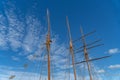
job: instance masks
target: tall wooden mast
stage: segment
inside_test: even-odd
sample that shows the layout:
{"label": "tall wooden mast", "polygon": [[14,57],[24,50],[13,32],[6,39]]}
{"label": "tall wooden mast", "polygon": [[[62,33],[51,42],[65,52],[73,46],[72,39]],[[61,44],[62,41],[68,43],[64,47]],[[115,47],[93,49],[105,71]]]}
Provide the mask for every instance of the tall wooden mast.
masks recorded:
{"label": "tall wooden mast", "polygon": [[87,64],[88,72],[89,72],[90,80],[92,80],[92,76],[90,68],[89,59],[88,52],[87,51],[86,42],[84,36],[84,34],[81,26],[80,30],[82,37],[83,46],[84,50],[84,54],[85,60]]}
{"label": "tall wooden mast", "polygon": [[46,38],[46,45],[47,51],[48,55],[47,53],[48,59],[48,80],[50,80],[51,73],[50,75],[51,71],[50,70],[50,45],[51,41],[50,36],[50,23],[49,12],[47,8],[47,16],[48,28],[48,32]]}
{"label": "tall wooden mast", "polygon": [[[110,57],[110,55],[107,56],[99,57],[98,58],[92,58],[92,59],[89,59],[89,56],[87,50],[103,45],[103,44],[96,44],[97,42],[102,41],[99,39],[99,40],[96,40],[93,42],[88,44],[86,44],[86,40],[85,40],[85,37],[87,37],[89,35],[95,32],[95,31],[92,31],[93,32],[87,33],[87,34],[84,34],[83,31],[82,27],[80,28],[80,31],[82,36],[78,39],[77,40],[73,41],[73,43],[80,40],[82,40],[82,43],[84,44],[75,50],[74,50],[75,52],[74,53],[76,54],[76,53],[83,52],[84,53],[84,58],[85,60],[75,63],[76,65],[81,63],[84,63],[85,62],[87,64],[88,74],[90,78],[90,80],[93,80],[95,78],[92,76],[92,71],[90,67],[90,63],[89,62],[91,62],[91,61],[96,61],[96,60],[99,60]],[[95,44],[96,44],[96,45]]]}
{"label": "tall wooden mast", "polygon": [[70,30],[70,25],[69,24],[68,17],[66,15],[66,19],[68,30],[70,42],[70,52],[72,56],[72,62],[74,74],[74,80],[76,80],[76,70],[74,60],[74,53],[73,49],[72,38]]}

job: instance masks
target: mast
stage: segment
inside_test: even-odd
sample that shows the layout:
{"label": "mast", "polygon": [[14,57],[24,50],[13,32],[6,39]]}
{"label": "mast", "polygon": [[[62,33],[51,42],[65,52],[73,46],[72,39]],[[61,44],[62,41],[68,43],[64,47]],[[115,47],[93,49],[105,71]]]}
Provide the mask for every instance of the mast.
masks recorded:
{"label": "mast", "polygon": [[73,49],[72,38],[70,30],[70,25],[69,24],[68,17],[66,15],[66,19],[68,30],[70,42],[70,52],[72,56],[72,62],[74,74],[74,80],[76,80],[76,72],[74,60],[74,53]]}
{"label": "mast", "polygon": [[84,35],[82,28],[81,26],[80,30],[82,37],[83,47],[84,45],[83,49],[84,47],[84,54],[85,60],[87,64],[88,71],[90,79],[91,80],[92,80],[92,76],[90,68],[89,60],[89,56],[87,50],[86,43]]}
{"label": "mast", "polygon": [[[85,37],[87,37],[88,35],[93,34],[95,31],[92,31],[92,32],[85,34],[83,33],[82,27],[80,27],[80,31],[82,36],[79,39],[74,40],[73,42],[75,42],[81,40],[83,44],[83,46],[81,46],[75,50],[74,50],[75,52],[74,52],[75,54],[81,52],[85,53],[83,55],[84,55],[84,58],[85,60],[75,63],[77,65],[77,64],[86,63],[87,64],[88,74],[90,78],[90,80],[93,80],[92,71],[90,67],[91,67],[89,62],[104,59],[105,58],[111,57],[111,55],[108,55],[108,56],[98,57],[98,58],[92,58],[92,59],[89,59],[89,56],[87,50],[103,45],[103,44],[96,44],[98,42],[102,40],[99,39],[94,41],[95,42],[89,43],[89,44],[86,44],[86,40],[85,40]],[[96,45],[95,45],[96,44]],[[82,49],[81,48],[82,48]]]}
{"label": "mast", "polygon": [[50,45],[51,41],[50,36],[50,23],[49,12],[47,8],[47,16],[48,28],[48,32],[46,38],[46,46],[47,50],[48,62],[48,80],[50,80],[50,74],[51,76],[50,72],[51,74],[50,67]]}

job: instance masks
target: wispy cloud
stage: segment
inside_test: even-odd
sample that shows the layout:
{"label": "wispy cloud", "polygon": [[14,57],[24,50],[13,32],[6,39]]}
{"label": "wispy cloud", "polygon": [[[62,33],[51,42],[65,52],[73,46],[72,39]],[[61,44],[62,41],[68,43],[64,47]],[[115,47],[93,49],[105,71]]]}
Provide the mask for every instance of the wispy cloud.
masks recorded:
{"label": "wispy cloud", "polygon": [[119,69],[120,68],[120,64],[115,64],[117,65],[111,65],[107,68],[114,69]]}
{"label": "wispy cloud", "polygon": [[17,61],[21,60],[19,58],[15,56],[11,56],[12,60]]}
{"label": "wispy cloud", "polygon": [[100,69],[99,71],[98,69],[98,73],[104,73],[106,71],[104,69]]}
{"label": "wispy cloud", "polygon": [[118,48],[111,48],[113,49],[109,49],[107,52],[107,53],[112,54],[120,53],[120,49]]}
{"label": "wispy cloud", "polygon": [[[0,14],[0,22],[1,20],[0,24],[1,28],[0,26],[0,49],[11,49],[16,52],[18,52],[24,54],[28,54],[33,53],[43,45],[40,44],[43,44],[45,39],[45,34],[47,33],[43,33],[44,31],[44,30],[39,19],[33,15],[27,14],[26,14],[23,16],[21,16],[22,14],[19,9],[16,9],[14,5],[15,4],[9,3],[5,4],[4,2],[4,13],[2,14]],[[19,11],[20,12],[19,15],[18,15],[16,11]],[[9,10],[7,7],[5,6],[9,6]],[[44,35],[44,39],[43,37]]]}
{"label": "wispy cloud", "polygon": [[[15,71],[10,69],[13,67],[6,66],[2,66],[2,68],[0,68],[0,72],[1,72],[0,76],[0,80],[9,80],[10,76],[15,75],[14,80],[28,80],[33,79],[38,80],[40,76],[39,73],[28,72],[20,71]],[[43,80],[44,79],[47,77],[45,75],[41,75]],[[4,69],[2,69],[3,67]],[[0,65],[0,67],[1,67],[1,66]],[[6,68],[7,69],[5,69],[5,68]]]}

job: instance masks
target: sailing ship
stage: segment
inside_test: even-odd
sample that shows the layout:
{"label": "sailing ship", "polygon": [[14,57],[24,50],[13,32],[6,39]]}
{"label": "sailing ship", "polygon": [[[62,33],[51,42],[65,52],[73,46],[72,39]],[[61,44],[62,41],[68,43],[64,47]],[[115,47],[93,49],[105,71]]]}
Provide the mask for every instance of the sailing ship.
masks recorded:
{"label": "sailing ship", "polygon": [[[89,55],[88,50],[93,48],[96,47],[103,45],[104,44],[95,44],[102,40],[98,39],[100,40],[96,40],[88,44],[87,45],[86,40],[85,38],[90,35],[94,33],[96,31],[89,32],[91,33],[84,34],[82,27],[80,27],[80,29],[81,37],[75,40],[73,40],[71,34],[69,21],[67,15],[66,18],[66,22],[68,31],[69,41],[69,54],[70,52],[69,56],[72,58],[67,59],[69,62],[69,64],[67,65],[72,66],[72,70],[74,72],[72,72],[74,76],[73,76],[72,80],[97,80],[95,79],[94,79],[94,75],[92,73],[91,64],[90,62],[106,58],[111,57],[109,56],[105,56],[97,58],[90,58]],[[47,57],[47,70],[46,68],[47,74],[47,78],[45,80],[54,80],[51,76],[51,71],[52,73],[51,66],[51,56],[52,56],[50,52],[51,48],[52,41],[51,37],[50,24],[50,18],[49,11],[47,8],[47,17],[48,29],[46,37],[46,42],[45,42],[47,54],[46,53]],[[74,42],[75,43],[78,42],[80,41],[82,42],[82,46],[79,46],[79,48],[75,49],[74,45],[75,46]],[[79,53],[79,55],[82,59],[76,62],[76,57],[75,55],[79,56],[78,55]],[[13,80],[17,75],[11,75],[9,78],[9,80]],[[82,65],[83,65],[83,67],[80,74],[78,72],[77,67],[78,69]],[[69,79],[63,79],[66,80],[71,80],[70,70],[71,68],[69,68],[69,75],[68,73]],[[24,64],[23,67],[26,68],[30,65],[27,64]],[[41,77],[42,74],[40,74],[40,76],[38,80],[44,80]],[[41,71],[39,72],[42,73],[43,69],[42,68],[40,69]],[[86,75],[90,76],[88,77],[90,78],[86,78]],[[81,77],[79,79],[79,76],[83,76]],[[35,54],[34,57],[37,57]],[[83,72],[85,71],[87,70],[87,72]],[[43,65],[42,63],[41,66]],[[78,66],[79,64],[80,66]],[[36,80],[35,78],[34,80]]]}

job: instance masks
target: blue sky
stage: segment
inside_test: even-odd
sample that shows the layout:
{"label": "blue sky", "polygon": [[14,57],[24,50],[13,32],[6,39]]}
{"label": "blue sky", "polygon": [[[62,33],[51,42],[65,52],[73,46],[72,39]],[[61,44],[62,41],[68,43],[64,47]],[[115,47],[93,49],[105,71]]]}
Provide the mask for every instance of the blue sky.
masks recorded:
{"label": "blue sky", "polygon": [[[25,77],[25,80],[29,79],[30,80],[28,76],[33,74],[34,76],[30,76],[32,80],[35,76],[38,79],[39,72],[41,68],[44,67],[43,71],[47,69],[46,60],[47,57],[43,58],[46,53],[45,44],[44,46],[46,36],[47,28],[46,10],[49,9],[50,13],[51,27],[52,41],[53,41],[51,45],[51,55],[53,55],[52,60],[52,67],[53,65],[57,68],[53,71],[55,74],[57,79],[62,80],[66,76],[64,75],[60,75],[66,72],[65,67],[66,59],[61,56],[67,56],[69,50],[67,49],[69,45],[68,38],[68,34],[66,24],[66,16],[68,16],[70,24],[71,32],[73,40],[77,39],[81,36],[80,31],[80,24],[83,28],[85,34],[86,33],[96,30],[96,33],[86,38],[88,43],[89,43],[97,39],[101,39],[103,40],[99,43],[104,43],[104,45],[97,48],[95,48],[91,50],[89,50],[90,55],[90,59],[91,58],[99,57],[107,55],[112,55],[112,57],[103,60],[92,62],[92,66],[96,67],[95,68],[95,72],[99,75],[100,75],[99,79],[102,80],[119,80],[120,78],[120,71],[119,73],[120,65],[119,59],[120,55],[120,47],[119,43],[120,39],[119,33],[120,35],[120,1],[118,0],[91,0],[93,1],[87,0],[71,0],[67,1],[63,0],[51,0],[53,1],[45,0],[28,0],[30,1],[24,0],[13,0],[9,1],[5,0],[0,0],[0,60],[1,58],[0,65],[0,80],[8,80],[9,76],[16,74],[15,80],[18,80],[20,76]],[[25,70],[23,66],[25,64],[29,64],[29,67]],[[46,72],[42,72],[42,77],[45,78],[46,76]],[[38,64],[36,71],[31,68],[35,68],[35,64]],[[73,73],[71,70],[71,78],[73,78]],[[109,75],[114,75],[109,78],[106,77]],[[77,47],[82,44],[78,42]],[[23,73],[27,75],[25,76],[20,74],[22,74]],[[37,54],[37,57],[33,56]],[[42,63],[44,63],[44,64],[42,67]],[[59,77],[59,75],[64,77]],[[72,70],[70,66],[69,68]]]}

